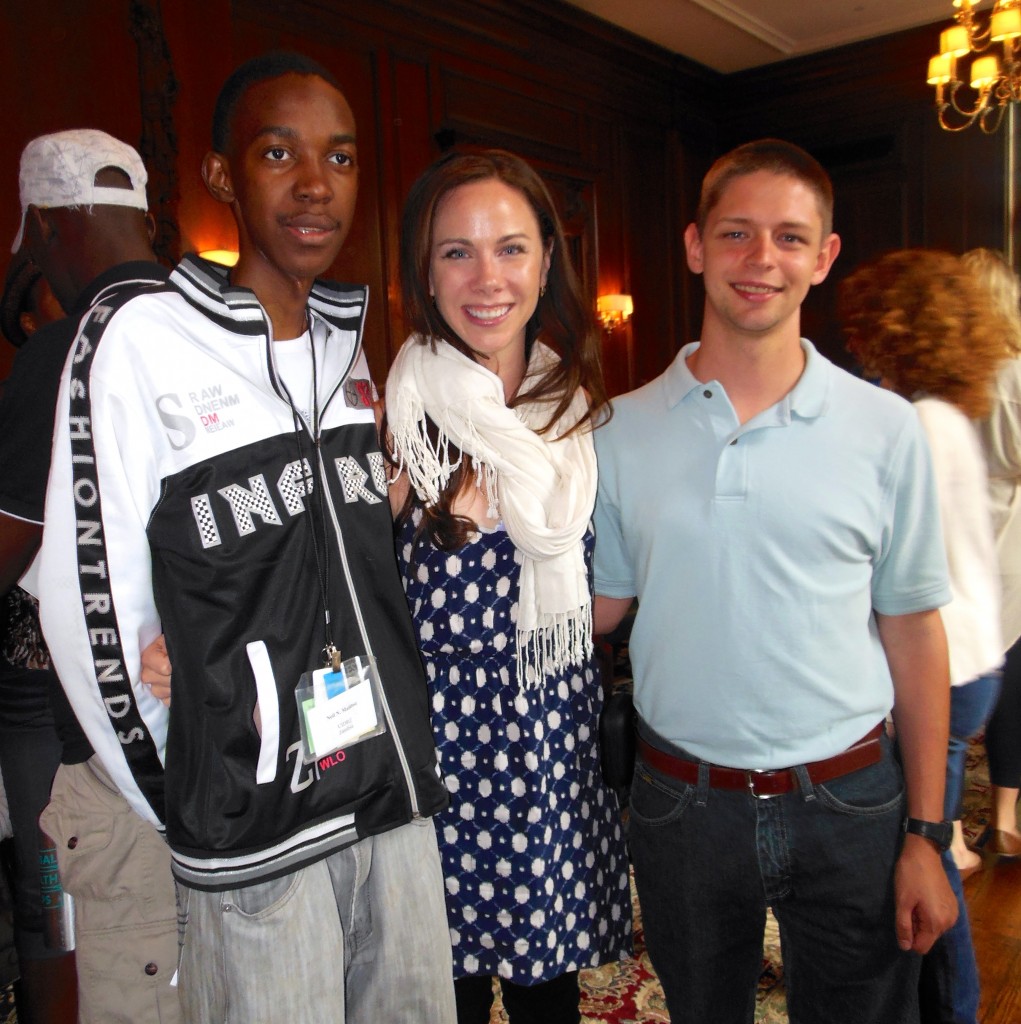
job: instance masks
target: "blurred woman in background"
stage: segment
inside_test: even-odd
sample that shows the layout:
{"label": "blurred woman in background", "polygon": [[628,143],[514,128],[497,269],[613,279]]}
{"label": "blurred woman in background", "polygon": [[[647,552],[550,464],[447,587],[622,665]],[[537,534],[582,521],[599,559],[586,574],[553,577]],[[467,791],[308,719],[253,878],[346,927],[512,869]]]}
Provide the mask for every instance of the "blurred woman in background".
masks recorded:
{"label": "blurred woman in background", "polygon": [[[983,726],[998,693],[1002,651],[998,575],[984,456],[972,421],[989,413],[991,381],[1008,353],[1005,324],[961,259],[947,253],[921,249],[894,252],[857,269],[841,286],[841,312],[850,348],[867,375],[914,403],[932,451],[953,601],[941,610],[949,646],[951,690],[950,735],[943,817],[959,823],[968,740]],[[978,1010],[979,984],[960,873],[951,851],[946,851],[942,860],[959,906],[958,921],[924,957],[920,992],[923,1024],[974,1024]]]}
{"label": "blurred woman in background", "polygon": [[1021,840],[1016,811],[1021,783],[1021,594],[1021,404],[1021,286],[1015,273],[998,253],[988,249],[974,249],[961,257],[986,290],[989,310],[995,313],[1012,358],[1002,365],[994,381],[992,409],[978,424],[989,475],[990,493],[1002,591],[1001,623],[1006,654],[1000,695],[986,728],[985,739],[992,790],[992,824],[980,841],[984,849],[1010,859],[1021,855]]}

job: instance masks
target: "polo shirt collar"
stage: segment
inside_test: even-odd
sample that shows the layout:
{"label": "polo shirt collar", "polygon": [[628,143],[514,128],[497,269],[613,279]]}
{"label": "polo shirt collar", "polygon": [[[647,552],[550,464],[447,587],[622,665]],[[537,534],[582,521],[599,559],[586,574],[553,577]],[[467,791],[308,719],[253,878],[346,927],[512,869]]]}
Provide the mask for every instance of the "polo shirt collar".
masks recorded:
{"label": "polo shirt collar", "polygon": [[791,414],[803,419],[812,419],[824,415],[828,408],[830,395],[832,364],[816,350],[813,343],[802,337],[801,345],[806,357],[806,363],[802,375],[784,401],[790,409]]}
{"label": "polo shirt collar", "polygon": [[[819,354],[811,342],[802,337],[801,344],[806,360],[805,367],[801,376],[791,391],[778,405],[778,411],[783,415],[791,414],[803,419],[811,419],[823,415],[828,408],[831,383],[830,373],[831,365],[827,359]],[[682,348],[664,374],[664,389],[667,405],[672,408],[681,402],[693,389],[705,387],[691,372],[685,359],[699,347],[700,342],[691,342]]]}
{"label": "polo shirt collar", "polygon": [[690,372],[685,359],[699,347],[700,342],[692,342],[684,346],[664,373],[664,386],[667,405],[672,408],[678,404],[695,388],[705,386]]}

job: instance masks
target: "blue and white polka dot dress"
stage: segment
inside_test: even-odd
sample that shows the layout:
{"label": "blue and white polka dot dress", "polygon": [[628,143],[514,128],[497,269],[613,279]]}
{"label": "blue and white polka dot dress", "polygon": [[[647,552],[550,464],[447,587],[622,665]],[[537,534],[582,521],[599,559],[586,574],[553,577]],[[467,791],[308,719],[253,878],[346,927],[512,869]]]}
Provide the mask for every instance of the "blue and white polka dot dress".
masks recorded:
{"label": "blue and white polka dot dress", "polygon": [[496,975],[526,985],[631,954],[631,918],[627,860],[615,797],[603,786],[597,759],[597,726],[602,697],[591,665],[519,694],[515,662],[515,634],[520,556],[504,530],[475,533],[458,552],[439,552],[425,537],[414,540],[419,513],[403,525],[397,547],[430,689],[433,731],[451,806],[435,818],[443,864],[455,976]]}

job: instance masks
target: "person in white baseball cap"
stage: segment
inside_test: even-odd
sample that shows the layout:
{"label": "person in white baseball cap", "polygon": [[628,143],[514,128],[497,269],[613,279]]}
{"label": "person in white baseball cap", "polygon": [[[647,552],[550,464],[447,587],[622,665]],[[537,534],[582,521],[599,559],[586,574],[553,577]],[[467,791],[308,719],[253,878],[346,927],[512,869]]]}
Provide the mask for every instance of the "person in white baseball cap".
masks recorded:
{"label": "person in white baseball cap", "polygon": [[[112,254],[122,252],[126,238],[137,239],[138,246],[148,251],[153,227],[147,222],[146,171],[139,154],[130,146],[104,132],[93,129],[76,129],[41,136],[29,142],[22,153],[19,176],[22,219],[11,251],[17,252],[24,244],[42,270],[63,308],[70,309],[83,288],[111,263]],[[67,267],[66,253],[73,248],[81,254],[74,267]],[[88,235],[88,245],[77,245]],[[60,252],[58,261],[49,257]]]}
{"label": "person in white baseball cap", "polygon": [[[22,217],[14,262],[31,256],[68,315],[38,330],[18,352],[0,398],[0,594],[7,592],[8,628],[19,630],[17,646],[1,631],[0,688],[0,763],[6,778],[20,868],[15,877],[15,930],[19,967],[18,1014],[25,1020],[88,1024],[179,1024],[182,1018],[173,978],[178,954],[176,898],[167,845],[155,828],[138,816],[111,784],[102,781],[104,771],[66,703],[41,639],[37,612],[28,593],[15,586],[40,544],[61,374],[83,316],[96,305],[122,301],[125,292],[162,286],[168,273],[152,251],[145,197],[146,172],[136,151],[105,133],[86,129],[43,136],[27,144],[20,164]],[[74,898],[75,953],[46,945],[47,913],[40,888],[40,812],[47,815],[48,834],[62,837],[58,860],[61,886]]]}

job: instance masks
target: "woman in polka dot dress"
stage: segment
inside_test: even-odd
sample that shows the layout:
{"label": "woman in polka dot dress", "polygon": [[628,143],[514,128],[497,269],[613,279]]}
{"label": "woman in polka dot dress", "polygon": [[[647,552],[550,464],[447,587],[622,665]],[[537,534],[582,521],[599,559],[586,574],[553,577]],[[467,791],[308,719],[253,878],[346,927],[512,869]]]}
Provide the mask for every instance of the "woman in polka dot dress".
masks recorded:
{"label": "woman in polka dot dress", "polygon": [[508,153],[449,156],[432,166],[413,187],[405,209],[401,261],[405,308],[416,331],[399,353],[386,387],[389,438],[397,474],[391,491],[398,522],[398,554],[431,690],[432,722],[451,806],[435,818],[443,857],[459,1024],[488,1024],[493,997],[491,979],[498,976],[511,1024],[577,1024],[580,1020],[578,970],[630,955],[631,923],[628,868],[616,799],[601,781],[596,743],[601,694],[593,666],[589,575],[595,479],[591,429],[605,398],[598,365],[598,339],[568,260],[563,234],[545,186],[528,165]]}

